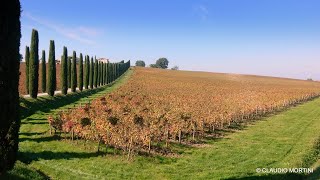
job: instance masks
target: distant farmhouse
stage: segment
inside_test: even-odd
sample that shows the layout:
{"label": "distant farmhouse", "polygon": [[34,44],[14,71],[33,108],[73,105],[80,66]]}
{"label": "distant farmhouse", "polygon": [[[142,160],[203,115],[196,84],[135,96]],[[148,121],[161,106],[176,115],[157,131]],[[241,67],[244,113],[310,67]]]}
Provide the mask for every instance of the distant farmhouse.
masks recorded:
{"label": "distant farmhouse", "polygon": [[[97,59],[99,62],[109,63],[109,59],[107,58],[101,58]],[[56,64],[60,64],[61,62],[62,61],[58,59],[54,62],[56,62]],[[77,58],[77,63],[79,63],[79,58]]]}
{"label": "distant farmhouse", "polygon": [[98,61],[101,62],[105,63],[109,63],[109,59],[107,58],[99,58]]}

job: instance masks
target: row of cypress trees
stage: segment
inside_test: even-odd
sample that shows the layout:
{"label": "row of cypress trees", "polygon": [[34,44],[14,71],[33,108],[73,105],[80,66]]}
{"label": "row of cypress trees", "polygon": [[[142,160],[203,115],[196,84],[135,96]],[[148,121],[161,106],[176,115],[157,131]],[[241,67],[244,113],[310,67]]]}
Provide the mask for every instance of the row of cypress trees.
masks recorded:
{"label": "row of cypress trees", "polygon": [[87,54],[84,59],[82,53],[80,53],[79,64],[79,69],[77,72],[77,59],[76,52],[73,50],[72,63],[70,58],[67,58],[68,54],[67,47],[63,47],[63,53],[61,63],[61,84],[62,94],[67,94],[68,87],[71,87],[71,91],[75,93],[77,86],[81,92],[83,89],[93,89],[111,83],[123,74],[130,66],[130,61],[124,63],[124,61],[117,63],[108,63],[100,62],[95,58],[91,57],[91,62],[90,58]]}
{"label": "row of cypress trees", "polygon": [[[1,48],[0,65],[0,146],[0,175],[13,168],[15,162],[17,158],[18,145],[19,141],[20,116],[19,111],[19,93],[18,89],[19,83],[20,54],[21,22],[20,23],[21,8],[19,0],[3,0],[0,9],[0,23],[1,27],[0,34],[0,44]],[[38,32],[34,29],[32,32],[32,37],[31,46],[26,48],[26,71],[27,79],[26,88],[32,97],[37,97],[38,89],[38,71],[39,67],[38,46],[39,41]],[[55,52],[55,48],[54,41],[50,41],[50,46],[48,62],[48,77],[47,82],[45,73],[42,74],[42,80],[47,86],[42,88],[42,90],[47,91],[49,95],[54,95],[54,91],[56,88],[56,75]],[[118,66],[117,73],[118,76],[130,67],[130,60],[126,63],[118,63],[114,64],[108,63],[101,66],[100,62],[100,78],[104,80],[103,83],[106,84],[105,78],[111,78],[111,74],[106,72]],[[90,81],[92,85],[93,79],[89,81],[90,75],[93,71],[93,58],[91,60],[90,68],[89,65],[89,57],[86,55],[85,62],[85,85],[87,89]],[[67,48],[64,48],[64,55],[62,59],[64,69],[60,73],[64,75],[63,87],[67,87],[67,68],[66,64],[67,58]],[[81,63],[79,67],[79,86],[82,87],[81,82],[83,78],[82,76],[83,64]],[[45,51],[42,54],[42,62],[45,66]],[[82,58],[80,53],[80,63]],[[104,67],[106,71],[102,71]]]}
{"label": "row of cypress trees", "polygon": [[[71,88],[71,92],[75,92],[77,87],[82,91],[84,86],[85,89],[91,89],[106,85],[112,82],[124,73],[130,66],[130,61],[126,62],[122,61],[118,63],[108,63],[100,62],[95,58],[91,57],[91,62],[89,55],[85,56],[84,63],[82,53],[80,53],[79,63],[77,60],[77,55],[75,50],[71,58],[68,55],[67,47],[63,47],[63,54],[61,57],[61,88],[62,94],[67,94],[68,88]],[[37,98],[38,91],[39,63],[38,50],[39,38],[37,30],[33,29],[32,31],[31,44],[30,49],[27,45],[25,54],[26,66],[26,89],[32,98]],[[48,65],[48,77],[46,74],[46,55],[44,49],[42,52],[41,65],[42,69],[41,74],[41,79],[42,83],[41,90],[43,92],[47,92],[50,96],[54,96],[54,92],[57,88],[55,55],[55,45],[52,39],[50,43]],[[77,72],[77,64],[79,64],[79,69]]]}
{"label": "row of cypress trees", "polygon": [[[38,48],[39,40],[38,31],[34,29],[32,31],[31,42],[31,44],[30,49],[27,45],[26,47],[25,54],[25,61],[26,67],[25,71],[26,75],[26,90],[28,94],[29,92],[31,98],[37,98],[38,90],[39,65]],[[56,77],[55,54],[55,47],[54,42],[52,39],[50,42],[49,52],[48,65],[48,80],[47,82],[46,65],[46,55],[44,50],[42,50],[41,65],[42,69],[41,74],[41,79],[42,83],[41,90],[42,92],[46,92],[50,95],[53,96],[54,92],[56,89]]]}

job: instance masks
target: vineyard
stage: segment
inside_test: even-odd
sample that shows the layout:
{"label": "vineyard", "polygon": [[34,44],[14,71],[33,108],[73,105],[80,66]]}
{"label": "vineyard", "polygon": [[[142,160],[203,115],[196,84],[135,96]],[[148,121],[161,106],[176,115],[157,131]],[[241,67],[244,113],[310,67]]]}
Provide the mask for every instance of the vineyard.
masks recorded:
{"label": "vineyard", "polygon": [[279,111],[295,104],[309,100],[319,95],[320,83],[307,81],[254,76],[178,71],[159,70],[144,68],[136,68],[134,73],[130,80],[118,90],[92,102],[66,112],[60,112],[57,116],[49,116],[49,124],[54,128],[70,134],[72,139],[76,137],[95,141],[126,151],[129,155],[135,152],[167,152],[170,148],[170,142],[194,142],[209,134],[213,133],[218,129],[222,129],[228,126],[264,116],[275,111]]}

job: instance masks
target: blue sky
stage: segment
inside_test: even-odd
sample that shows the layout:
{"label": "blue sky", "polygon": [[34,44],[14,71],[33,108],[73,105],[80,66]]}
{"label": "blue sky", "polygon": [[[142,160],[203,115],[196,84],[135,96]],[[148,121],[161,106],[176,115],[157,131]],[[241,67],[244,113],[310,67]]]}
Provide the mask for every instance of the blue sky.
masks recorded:
{"label": "blue sky", "polygon": [[39,50],[49,50],[49,40],[55,40],[56,46],[56,58],[60,57],[63,46],[67,46],[70,55],[74,49],[78,53],[86,54],[93,56],[109,58],[113,61],[123,60],[144,60],[148,65],[155,62],[160,57],[167,57],[169,61],[169,66],[178,65],[180,69],[188,70],[218,72],[265,75],[305,79],[310,77],[320,81],[320,0],[314,0],[137,0],[133,1],[125,0],[57,0],[53,1],[33,0],[21,0],[22,8],[22,25],[21,52],[24,56],[25,46],[30,44],[32,27],[39,31]]}

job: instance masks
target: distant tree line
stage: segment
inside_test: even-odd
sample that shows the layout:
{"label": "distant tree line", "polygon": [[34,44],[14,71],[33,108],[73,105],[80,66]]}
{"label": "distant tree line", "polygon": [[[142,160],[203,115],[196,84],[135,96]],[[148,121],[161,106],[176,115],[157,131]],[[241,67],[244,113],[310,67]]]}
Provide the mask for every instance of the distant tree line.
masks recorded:
{"label": "distant tree line", "polygon": [[[159,58],[156,62],[155,64],[150,64],[151,69],[152,68],[156,68],[167,69],[169,64],[169,62],[167,58]],[[135,66],[144,67],[146,66],[145,62],[142,60],[137,60],[135,64]],[[177,70],[180,68],[177,66],[175,66],[170,69],[172,70]]]}

